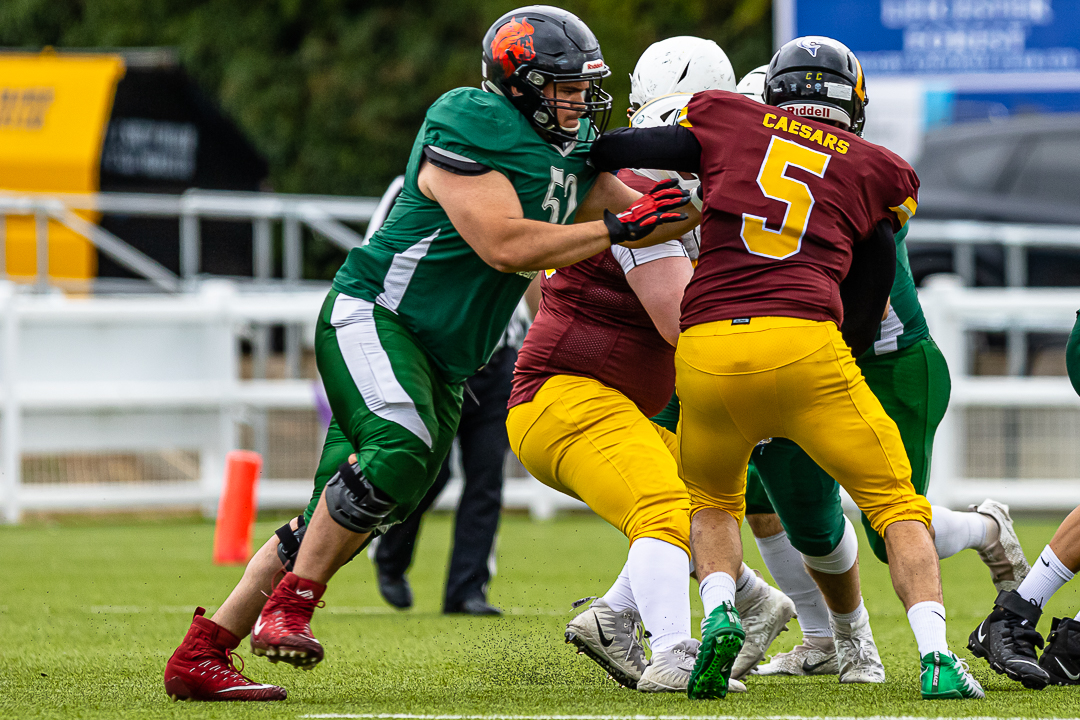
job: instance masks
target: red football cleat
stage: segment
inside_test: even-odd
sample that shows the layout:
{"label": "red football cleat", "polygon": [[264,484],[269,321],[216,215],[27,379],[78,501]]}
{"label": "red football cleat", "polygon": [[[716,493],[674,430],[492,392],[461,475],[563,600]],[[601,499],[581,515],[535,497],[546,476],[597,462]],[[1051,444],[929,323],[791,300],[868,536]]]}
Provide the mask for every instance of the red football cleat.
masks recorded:
{"label": "red football cleat", "polygon": [[255,683],[244,676],[235,668],[232,657],[240,657],[231,652],[239,645],[240,639],[222,627],[204,617],[205,610],[201,606],[195,610],[192,623],[183,641],[167,663],[164,675],[165,692],[174,700],[217,701],[270,701],[286,699],[287,693],[284,688],[272,685]]}
{"label": "red football cleat", "polygon": [[271,662],[285,662],[304,669],[310,669],[324,658],[323,646],[312,635],[310,620],[316,607],[321,606],[320,599],[325,591],[326,585],[301,578],[289,571],[274,590],[253,627],[251,645],[254,654],[267,657]]}

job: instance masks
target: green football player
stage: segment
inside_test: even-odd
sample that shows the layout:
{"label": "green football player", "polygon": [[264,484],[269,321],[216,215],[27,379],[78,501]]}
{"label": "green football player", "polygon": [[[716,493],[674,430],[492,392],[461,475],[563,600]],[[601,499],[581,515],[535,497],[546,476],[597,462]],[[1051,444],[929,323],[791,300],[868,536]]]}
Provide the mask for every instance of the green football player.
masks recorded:
{"label": "green football player", "polygon": [[[323,647],[313,636],[309,622],[331,576],[383,528],[405,519],[430,486],[451,446],[460,415],[464,381],[486,363],[532,278],[542,269],[562,267],[602,252],[614,243],[649,245],[680,236],[699,220],[674,210],[688,202],[688,194],[669,181],[642,195],[590,165],[588,150],[605,123],[612,101],[599,85],[609,72],[593,32],[576,16],[552,6],[529,6],[504,15],[485,34],[483,52],[484,87],[449,91],[430,107],[412,150],[401,195],[387,220],[367,244],[350,252],[320,313],[316,331],[316,360],[334,414],[306,513],[283,528],[251,559],[244,578],[211,620],[197,610],[191,628],[165,669],[166,692],[174,698],[204,700],[283,700],[285,689],[251,682],[233,668],[228,655],[250,630],[253,653],[308,669],[323,659]],[[274,576],[286,570],[267,600]]]}

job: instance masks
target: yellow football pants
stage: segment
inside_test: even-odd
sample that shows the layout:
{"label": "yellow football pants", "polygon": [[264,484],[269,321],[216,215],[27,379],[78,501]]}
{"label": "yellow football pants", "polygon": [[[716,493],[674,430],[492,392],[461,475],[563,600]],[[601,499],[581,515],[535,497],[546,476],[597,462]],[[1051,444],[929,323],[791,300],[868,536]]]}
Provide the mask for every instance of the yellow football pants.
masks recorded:
{"label": "yellow football pants", "polygon": [[677,435],[682,471],[691,499],[691,514],[706,507],[724,510],[741,523],[744,514],[747,464],[756,443],[770,437],[787,437],[802,447],[814,461],[844,487],[880,535],[893,522],[915,519],[929,526],[932,511],[927,500],[916,493],[911,481],[911,469],[898,429],[867,385],[835,323],[783,317],[755,317],[747,324],[733,325],[730,319],[691,327],[680,335],[676,356],[677,388],[683,409]]}
{"label": "yellow football pants", "polygon": [[656,538],[680,547],[689,554],[689,496],[679,475],[675,435],[649,420],[625,395],[591,378],[557,375],[546,381],[532,401],[510,408],[507,425],[511,448],[528,471],[545,485],[583,501],[596,513],[627,536],[631,543],[642,537]]}

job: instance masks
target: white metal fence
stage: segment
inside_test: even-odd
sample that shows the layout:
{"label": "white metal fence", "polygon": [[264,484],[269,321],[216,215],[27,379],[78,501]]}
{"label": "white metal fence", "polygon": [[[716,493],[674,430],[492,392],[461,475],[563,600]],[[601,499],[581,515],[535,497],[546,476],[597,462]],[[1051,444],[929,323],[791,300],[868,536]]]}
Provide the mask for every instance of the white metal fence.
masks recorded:
{"label": "white metal fence", "polygon": [[1080,402],[1067,377],[976,376],[973,371],[972,332],[1070,332],[1080,305],[1080,290],[1015,288],[977,289],[964,287],[955,276],[931,276],[920,293],[930,330],[948,361],[953,381],[950,407],[937,433],[932,467],[931,498],[944,505],[961,506],[992,497],[1022,509],[1068,509],[1080,504]]}
{"label": "white metal fence", "polygon": [[[16,522],[22,512],[196,506],[213,514],[222,481],[224,453],[243,444],[261,450],[267,460],[259,497],[262,508],[305,505],[320,443],[312,374],[301,372],[301,355],[310,356],[314,321],[327,288],[299,283],[301,225],[306,225],[345,248],[360,244],[363,238],[344,222],[364,223],[376,210],[377,200],[193,192],[184,196],[76,195],[72,196],[0,195],[0,214],[28,214],[65,223],[171,292],[142,295],[67,296],[40,282],[35,288],[0,282],[0,497],[3,520]],[[975,332],[1004,332],[1012,339],[1033,332],[1068,333],[1080,301],[1080,290],[973,289],[951,277],[932,278],[921,294],[932,331],[950,363],[953,379],[952,403],[936,442],[931,493],[936,502],[957,506],[992,495],[1020,508],[1069,508],[1080,500],[1080,402],[1064,377],[976,377],[970,339]],[[1009,246],[1007,276],[1018,281],[1027,246],[1080,247],[1080,229],[913,221],[912,241],[952,244],[961,270],[976,243]],[[181,226],[182,273],[169,279],[125,252],[126,244],[73,214],[85,209],[176,217]],[[209,218],[249,221],[255,225],[255,267],[263,282],[243,285],[198,277],[198,223]],[[533,480],[511,460],[514,471],[504,494],[505,503],[544,518],[560,507],[583,507]],[[283,372],[268,378],[266,328],[276,325],[291,329]],[[269,279],[272,222],[281,222],[285,278]],[[241,338],[253,340],[252,363],[240,357]],[[46,246],[47,222],[39,222],[39,250]],[[453,501],[456,481],[440,503]]]}

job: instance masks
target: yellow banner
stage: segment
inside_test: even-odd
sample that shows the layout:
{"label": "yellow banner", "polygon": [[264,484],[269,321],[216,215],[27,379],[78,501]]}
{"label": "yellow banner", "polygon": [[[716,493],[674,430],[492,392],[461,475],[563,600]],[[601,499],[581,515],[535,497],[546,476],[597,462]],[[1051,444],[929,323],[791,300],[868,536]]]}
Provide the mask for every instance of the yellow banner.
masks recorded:
{"label": "yellow banner", "polygon": [[[0,54],[0,190],[44,192],[94,192],[98,190],[101,152],[117,83],[126,71],[121,57],[110,55],[62,55]],[[88,240],[53,221],[49,223],[49,275],[61,279],[86,279],[96,276],[96,253]],[[35,225],[33,217],[8,216],[5,233],[6,267],[8,275],[32,277],[37,275]],[[88,220],[97,222],[98,213],[79,213]]]}

